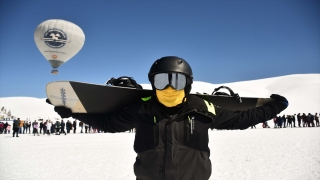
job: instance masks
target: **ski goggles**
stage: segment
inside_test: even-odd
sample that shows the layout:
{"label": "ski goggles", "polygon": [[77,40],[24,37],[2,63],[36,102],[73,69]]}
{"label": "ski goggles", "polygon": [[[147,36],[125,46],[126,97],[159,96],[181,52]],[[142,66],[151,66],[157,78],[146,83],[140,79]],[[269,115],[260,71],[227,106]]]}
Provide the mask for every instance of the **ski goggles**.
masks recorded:
{"label": "ski goggles", "polygon": [[173,88],[177,90],[181,90],[185,88],[186,87],[187,79],[185,75],[180,73],[161,73],[154,75],[154,79],[153,84],[154,85],[156,89],[161,90],[165,89],[166,87],[170,86]]}

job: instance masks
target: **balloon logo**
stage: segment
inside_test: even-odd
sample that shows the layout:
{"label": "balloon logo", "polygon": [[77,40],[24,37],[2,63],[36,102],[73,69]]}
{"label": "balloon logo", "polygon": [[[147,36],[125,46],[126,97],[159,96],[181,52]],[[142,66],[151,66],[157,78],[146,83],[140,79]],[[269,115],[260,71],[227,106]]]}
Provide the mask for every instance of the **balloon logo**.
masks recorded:
{"label": "balloon logo", "polygon": [[49,62],[54,69],[50,73],[57,74],[58,72],[57,68],[61,66],[61,65],[69,60],[80,51],[84,44],[85,40],[85,36],[81,28],[73,23],[68,21],[57,19],[53,19],[45,21],[38,25],[35,31],[34,35],[34,39],[37,46],[40,51],[43,55]]}

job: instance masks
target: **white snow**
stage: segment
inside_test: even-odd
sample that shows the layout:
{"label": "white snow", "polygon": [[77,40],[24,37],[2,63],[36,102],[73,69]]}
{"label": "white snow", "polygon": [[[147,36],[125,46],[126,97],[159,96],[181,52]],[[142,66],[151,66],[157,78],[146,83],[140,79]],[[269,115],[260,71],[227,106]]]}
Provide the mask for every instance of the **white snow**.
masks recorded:
{"label": "white snow", "polygon": [[[54,180],[58,179],[65,180],[70,179],[74,180],[103,179],[112,180],[117,179],[122,180],[135,179],[133,168],[136,155],[133,149],[134,133],[120,133],[114,134],[108,133],[80,134],[77,130],[78,134],[59,135],[50,135],[34,136],[30,134],[21,134],[19,138],[13,138],[12,135],[0,134],[0,179],[7,180],[44,180]],[[209,131],[210,141],[209,146],[211,150],[212,174],[210,179],[219,180],[304,180],[311,180],[320,179],[320,127],[314,128],[258,129],[215,131]]]}
{"label": "white snow", "polygon": [[[79,128],[76,134],[46,136],[48,135],[34,136],[30,134],[20,134],[18,138],[13,138],[12,134],[0,134],[0,179],[7,180],[31,179],[38,180],[97,179],[135,179],[133,168],[136,155],[133,149],[134,133],[100,133],[80,134]],[[320,127],[273,129],[273,122],[269,120],[270,129],[261,129],[261,124],[257,125],[257,129],[214,131],[209,131],[210,141],[209,146],[211,150],[212,174],[210,179],[225,180],[236,180],[240,179],[253,180],[257,179],[264,180],[283,180],[320,179]],[[320,74],[304,74],[302,75],[293,75],[257,80],[224,84],[242,96],[253,97],[267,97],[273,93],[277,93],[288,98],[290,105],[282,114],[305,113],[320,113]],[[33,121],[39,118],[50,118],[59,117],[53,110],[51,105],[46,104],[45,99],[41,99],[29,97],[9,97],[0,99],[0,107],[4,106],[7,110],[11,110],[12,115],[25,119],[29,118]],[[194,82],[193,92],[206,92],[210,94],[217,85],[201,82]]]}

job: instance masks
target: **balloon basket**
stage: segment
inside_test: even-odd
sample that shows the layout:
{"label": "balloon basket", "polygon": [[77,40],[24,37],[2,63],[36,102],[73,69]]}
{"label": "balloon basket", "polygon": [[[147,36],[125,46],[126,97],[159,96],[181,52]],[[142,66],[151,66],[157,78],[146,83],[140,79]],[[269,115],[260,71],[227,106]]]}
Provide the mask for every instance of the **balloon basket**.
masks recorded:
{"label": "balloon basket", "polygon": [[50,72],[53,74],[58,74],[58,70],[54,69]]}

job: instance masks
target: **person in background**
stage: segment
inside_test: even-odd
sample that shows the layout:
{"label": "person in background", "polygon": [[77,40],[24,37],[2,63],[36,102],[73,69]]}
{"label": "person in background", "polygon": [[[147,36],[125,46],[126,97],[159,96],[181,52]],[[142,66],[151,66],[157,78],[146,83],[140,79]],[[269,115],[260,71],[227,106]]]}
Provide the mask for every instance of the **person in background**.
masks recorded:
{"label": "person in background", "polygon": [[319,127],[320,126],[319,123],[319,119],[318,112],[317,114],[316,112],[314,117],[316,122],[316,127]]}
{"label": "person in background", "polygon": [[1,135],[4,131],[4,123],[2,122],[0,122],[0,133]]}
{"label": "person in background", "polygon": [[76,131],[77,123],[75,119],[73,122],[73,132],[76,133]]}
{"label": "person in background", "polygon": [[54,125],[53,121],[49,121],[51,122],[51,126],[50,130],[51,134],[55,133],[55,129],[56,131],[55,127],[55,123]]}
{"label": "person in background", "polygon": [[33,128],[33,133],[35,137],[35,135],[36,133],[38,137],[39,135],[38,129],[39,127],[38,122],[34,122],[33,125],[34,123]]}
{"label": "person in background", "polygon": [[68,120],[66,124],[67,133],[69,134],[72,126],[71,122]]}
{"label": "person in background", "polygon": [[43,134],[44,136],[47,132],[47,126],[48,120],[46,120],[43,124]]}
{"label": "person in background", "polygon": [[282,125],[283,121],[281,116],[278,116],[276,121],[277,121],[278,128],[282,128]]}
{"label": "person in background", "polygon": [[9,123],[6,129],[6,131],[9,135],[10,134],[11,126]]}
{"label": "person in background", "polygon": [[65,123],[62,119],[60,125],[61,123],[61,133],[65,133],[63,134],[67,135],[65,131]]}
{"label": "person in background", "polygon": [[60,135],[60,131],[61,125],[59,121],[56,121],[55,125],[56,135]]}
{"label": "person in background", "polygon": [[[35,119],[33,123],[32,121],[32,131],[34,134],[34,125],[36,124],[36,120]],[[39,126],[38,124],[38,128],[39,130]],[[39,131],[38,132],[39,134]]]}
{"label": "person in background", "polygon": [[18,136],[19,132],[20,129],[22,127],[20,126],[21,124],[20,118],[17,118],[17,120],[14,120],[13,125],[13,136],[14,138],[16,133],[16,137],[20,137]]}
{"label": "person in background", "polygon": [[89,133],[88,132],[89,125],[87,124],[85,124],[85,133]]}
{"label": "person in background", "polygon": [[4,133],[5,135],[8,131],[7,130],[8,125],[9,125],[7,121],[4,125]]}
{"label": "person in background", "polygon": [[84,124],[81,120],[79,123],[79,127],[81,128],[81,132],[79,133],[83,133],[83,126]]}
{"label": "person in background", "polygon": [[274,128],[277,128],[277,117],[274,117],[273,120],[274,124]]}
{"label": "person in background", "polygon": [[293,127],[297,127],[295,125],[296,117],[295,119],[296,114],[295,113],[292,117],[292,118]]}
{"label": "person in background", "polygon": [[48,120],[46,124],[46,128],[47,132],[46,131],[47,135],[51,135],[51,132],[50,134],[51,130],[52,124],[50,120]]}
{"label": "person in background", "polygon": [[31,131],[31,122],[28,122],[27,124],[27,128],[26,133],[27,134],[28,130],[30,135]]}
{"label": "person in background", "polygon": [[26,121],[21,121],[21,124],[23,125],[20,125],[21,129],[22,130],[18,133],[23,134],[24,134],[26,129],[26,124],[25,126]]}
{"label": "person in background", "polygon": [[285,114],[283,114],[282,119],[283,124],[283,128],[286,128],[286,118]]}
{"label": "person in background", "polygon": [[42,130],[44,129],[44,124],[42,120],[40,123],[40,134],[42,134]]}

